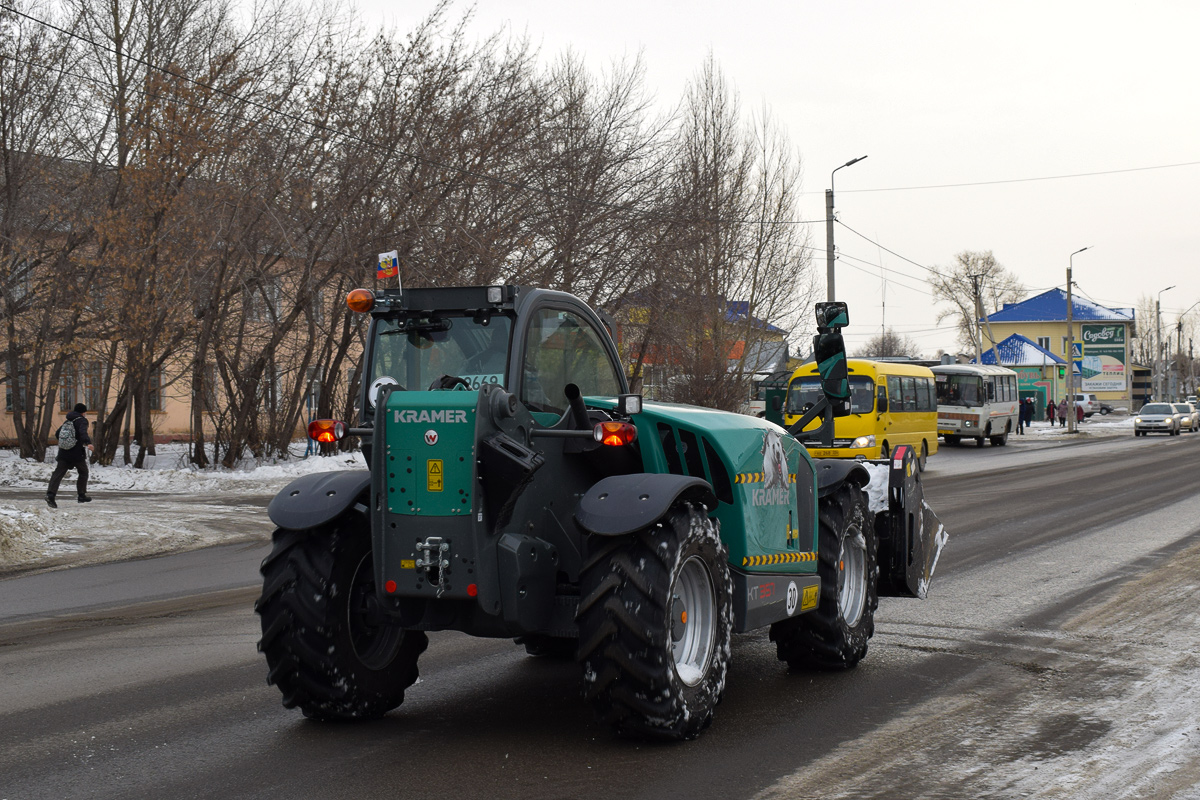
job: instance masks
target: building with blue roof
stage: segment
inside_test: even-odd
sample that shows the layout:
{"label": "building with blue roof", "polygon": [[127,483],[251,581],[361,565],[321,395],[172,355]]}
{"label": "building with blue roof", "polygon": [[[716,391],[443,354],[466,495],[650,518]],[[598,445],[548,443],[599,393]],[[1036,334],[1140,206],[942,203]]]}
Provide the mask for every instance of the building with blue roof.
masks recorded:
{"label": "building with blue roof", "polygon": [[[1054,288],[1017,303],[1007,303],[987,318],[1001,351],[1000,362],[1018,372],[1022,396],[1040,394],[1060,397],[1066,392],[1065,371],[1067,359],[1066,293],[1064,289]],[[1075,349],[1072,359],[1076,392],[1091,393],[1111,404],[1134,408],[1132,392],[1132,341],[1137,335],[1135,309],[1106,307],[1072,293],[1072,324]],[[1019,364],[1022,359],[1038,360],[1047,356],[1055,358],[1053,363]],[[984,347],[989,347],[985,325]]]}

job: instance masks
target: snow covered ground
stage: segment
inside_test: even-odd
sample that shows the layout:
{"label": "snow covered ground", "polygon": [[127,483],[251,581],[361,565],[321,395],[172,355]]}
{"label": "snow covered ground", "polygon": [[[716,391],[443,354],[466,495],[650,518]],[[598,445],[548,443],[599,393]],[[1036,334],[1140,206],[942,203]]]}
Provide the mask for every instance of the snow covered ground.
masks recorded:
{"label": "snow covered ground", "polygon": [[95,502],[82,506],[75,501],[75,471],[69,472],[58,493],[58,510],[49,509],[43,498],[55,463],[53,448],[44,463],[20,459],[13,450],[0,450],[0,570],[50,568],[149,555],[249,538],[266,537],[271,529],[264,510],[268,499],[295,477],[312,472],[365,468],[361,454],[304,458],[302,447],[295,457],[270,463],[248,463],[231,470],[220,469],[198,470],[188,466],[184,445],[160,445],[149,469],[91,465],[88,489]]}

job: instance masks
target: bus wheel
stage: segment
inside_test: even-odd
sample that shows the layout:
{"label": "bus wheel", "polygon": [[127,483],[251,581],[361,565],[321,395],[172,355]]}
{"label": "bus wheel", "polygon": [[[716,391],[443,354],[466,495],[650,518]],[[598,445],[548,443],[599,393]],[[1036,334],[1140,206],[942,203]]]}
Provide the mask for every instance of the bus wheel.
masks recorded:
{"label": "bus wheel", "polygon": [[1010,432],[1011,423],[1005,425],[1006,427],[1004,433],[998,436],[991,437],[990,441],[993,446],[1005,446]]}
{"label": "bus wheel", "polygon": [[884,441],[881,447],[880,452],[880,458],[885,460],[890,457],[890,448],[888,442]]}
{"label": "bus wheel", "polygon": [[921,473],[925,470],[928,454],[928,447],[927,443],[924,439],[921,444],[921,449],[918,461],[918,469]]}

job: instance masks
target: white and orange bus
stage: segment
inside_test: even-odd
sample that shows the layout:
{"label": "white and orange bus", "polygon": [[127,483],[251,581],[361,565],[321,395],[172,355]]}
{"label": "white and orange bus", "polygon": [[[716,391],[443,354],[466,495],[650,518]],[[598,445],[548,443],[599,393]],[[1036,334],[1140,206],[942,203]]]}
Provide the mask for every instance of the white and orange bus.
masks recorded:
{"label": "white and orange bus", "polygon": [[1009,434],[1016,429],[1019,406],[1018,376],[1013,370],[993,365],[956,364],[933,366],[937,395],[937,431],[947,445],[958,445],[963,438],[973,438],[981,447],[986,439],[996,446],[1006,445]]}

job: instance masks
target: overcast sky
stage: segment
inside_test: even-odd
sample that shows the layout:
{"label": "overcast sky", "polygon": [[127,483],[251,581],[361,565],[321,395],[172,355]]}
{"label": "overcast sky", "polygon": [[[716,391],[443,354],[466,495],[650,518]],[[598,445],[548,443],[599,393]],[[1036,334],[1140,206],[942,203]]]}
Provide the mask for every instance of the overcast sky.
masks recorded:
{"label": "overcast sky", "polygon": [[[710,49],[747,110],[766,104],[787,130],[804,168],[802,218],[816,221],[813,244],[824,248],[824,195],[832,169],[864,153],[870,158],[836,173],[837,219],[879,246],[837,225],[837,296],[851,308],[850,350],[881,329],[886,296],[886,324],[918,341],[924,352],[957,349],[953,330],[938,329],[923,266],[948,265],[961,250],[990,250],[1035,293],[1065,283],[1070,252],[1092,246],[1073,260],[1078,291],[1104,305],[1126,307],[1175,283],[1162,297],[1164,327],[1200,298],[1200,91],[1200,3],[1186,2],[749,2],[622,0],[582,3],[559,0],[480,0],[470,30],[480,36],[505,28],[529,36],[547,58],[571,47],[596,68],[642,51],[650,90],[668,107],[676,103]],[[356,0],[369,23],[386,22],[406,31],[433,8],[433,0]],[[813,262],[824,287],[823,252]],[[912,188],[947,184],[979,184],[949,188]],[[1111,174],[1036,180],[1089,173]]]}

